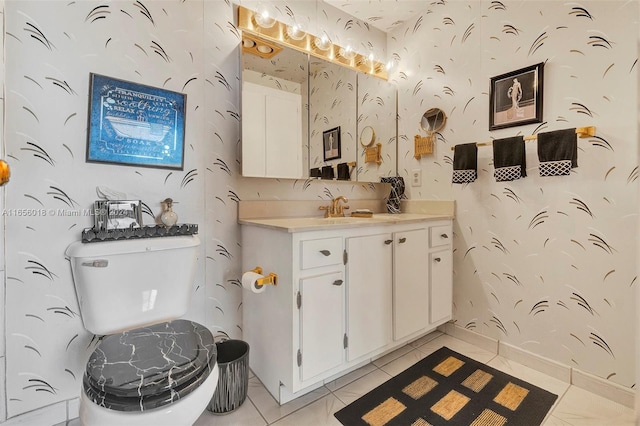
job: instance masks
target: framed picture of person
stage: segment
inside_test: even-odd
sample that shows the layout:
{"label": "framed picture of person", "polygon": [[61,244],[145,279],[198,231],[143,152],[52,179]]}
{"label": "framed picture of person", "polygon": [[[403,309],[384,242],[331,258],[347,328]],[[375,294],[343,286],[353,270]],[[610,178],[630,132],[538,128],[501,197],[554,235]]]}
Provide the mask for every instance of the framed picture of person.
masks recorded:
{"label": "framed picture of person", "polygon": [[324,160],[325,162],[330,160],[337,159],[341,158],[341,149],[340,130],[340,126],[331,129],[323,132],[323,144]]}
{"label": "framed picture of person", "polygon": [[493,130],[510,127],[542,122],[543,92],[543,73],[544,63],[539,63],[534,65],[490,78],[490,90],[489,94],[490,100],[489,130]]}

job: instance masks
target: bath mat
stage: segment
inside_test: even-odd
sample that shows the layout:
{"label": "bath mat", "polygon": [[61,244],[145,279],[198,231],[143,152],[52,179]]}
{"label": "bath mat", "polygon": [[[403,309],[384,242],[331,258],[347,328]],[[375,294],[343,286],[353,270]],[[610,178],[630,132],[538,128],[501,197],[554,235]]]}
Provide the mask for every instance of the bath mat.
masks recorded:
{"label": "bath mat", "polygon": [[438,350],[334,414],[343,425],[351,426],[360,425],[379,426],[388,425],[419,426],[462,425],[485,426],[520,425],[533,426],[540,425],[557,398],[554,394],[460,354],[446,347]]}

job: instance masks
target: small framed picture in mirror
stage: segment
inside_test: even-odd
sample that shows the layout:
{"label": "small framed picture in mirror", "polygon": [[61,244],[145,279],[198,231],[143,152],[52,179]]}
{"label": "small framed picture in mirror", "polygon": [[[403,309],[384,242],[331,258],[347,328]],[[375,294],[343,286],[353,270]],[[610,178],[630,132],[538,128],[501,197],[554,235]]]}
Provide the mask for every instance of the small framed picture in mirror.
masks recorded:
{"label": "small framed picture in mirror", "polygon": [[323,132],[323,143],[324,161],[327,161],[341,158],[341,149],[340,130],[340,126],[331,129]]}

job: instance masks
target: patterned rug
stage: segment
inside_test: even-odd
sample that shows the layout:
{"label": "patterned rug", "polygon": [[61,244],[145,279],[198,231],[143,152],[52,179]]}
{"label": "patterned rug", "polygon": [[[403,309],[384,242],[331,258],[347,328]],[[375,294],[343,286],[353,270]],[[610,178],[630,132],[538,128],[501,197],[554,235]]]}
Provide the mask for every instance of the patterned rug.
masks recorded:
{"label": "patterned rug", "polygon": [[557,398],[554,394],[460,354],[445,346],[435,352],[337,412],[334,416],[344,425],[351,426],[360,425],[381,426],[386,425],[419,426],[460,425],[483,426],[501,426],[505,425],[532,426],[540,425]]}

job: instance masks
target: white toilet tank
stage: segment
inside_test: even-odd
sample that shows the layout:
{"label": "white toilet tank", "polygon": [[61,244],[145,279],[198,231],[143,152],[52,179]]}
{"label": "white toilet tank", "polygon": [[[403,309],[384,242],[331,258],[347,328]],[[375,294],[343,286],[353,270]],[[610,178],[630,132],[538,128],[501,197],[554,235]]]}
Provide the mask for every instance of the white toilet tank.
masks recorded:
{"label": "white toilet tank", "polygon": [[194,282],[198,248],[200,241],[197,236],[193,235],[85,243],[75,242],[68,247],[65,253],[70,262],[81,314],[85,329],[97,335],[113,334],[126,330],[178,318],[187,312]]}

